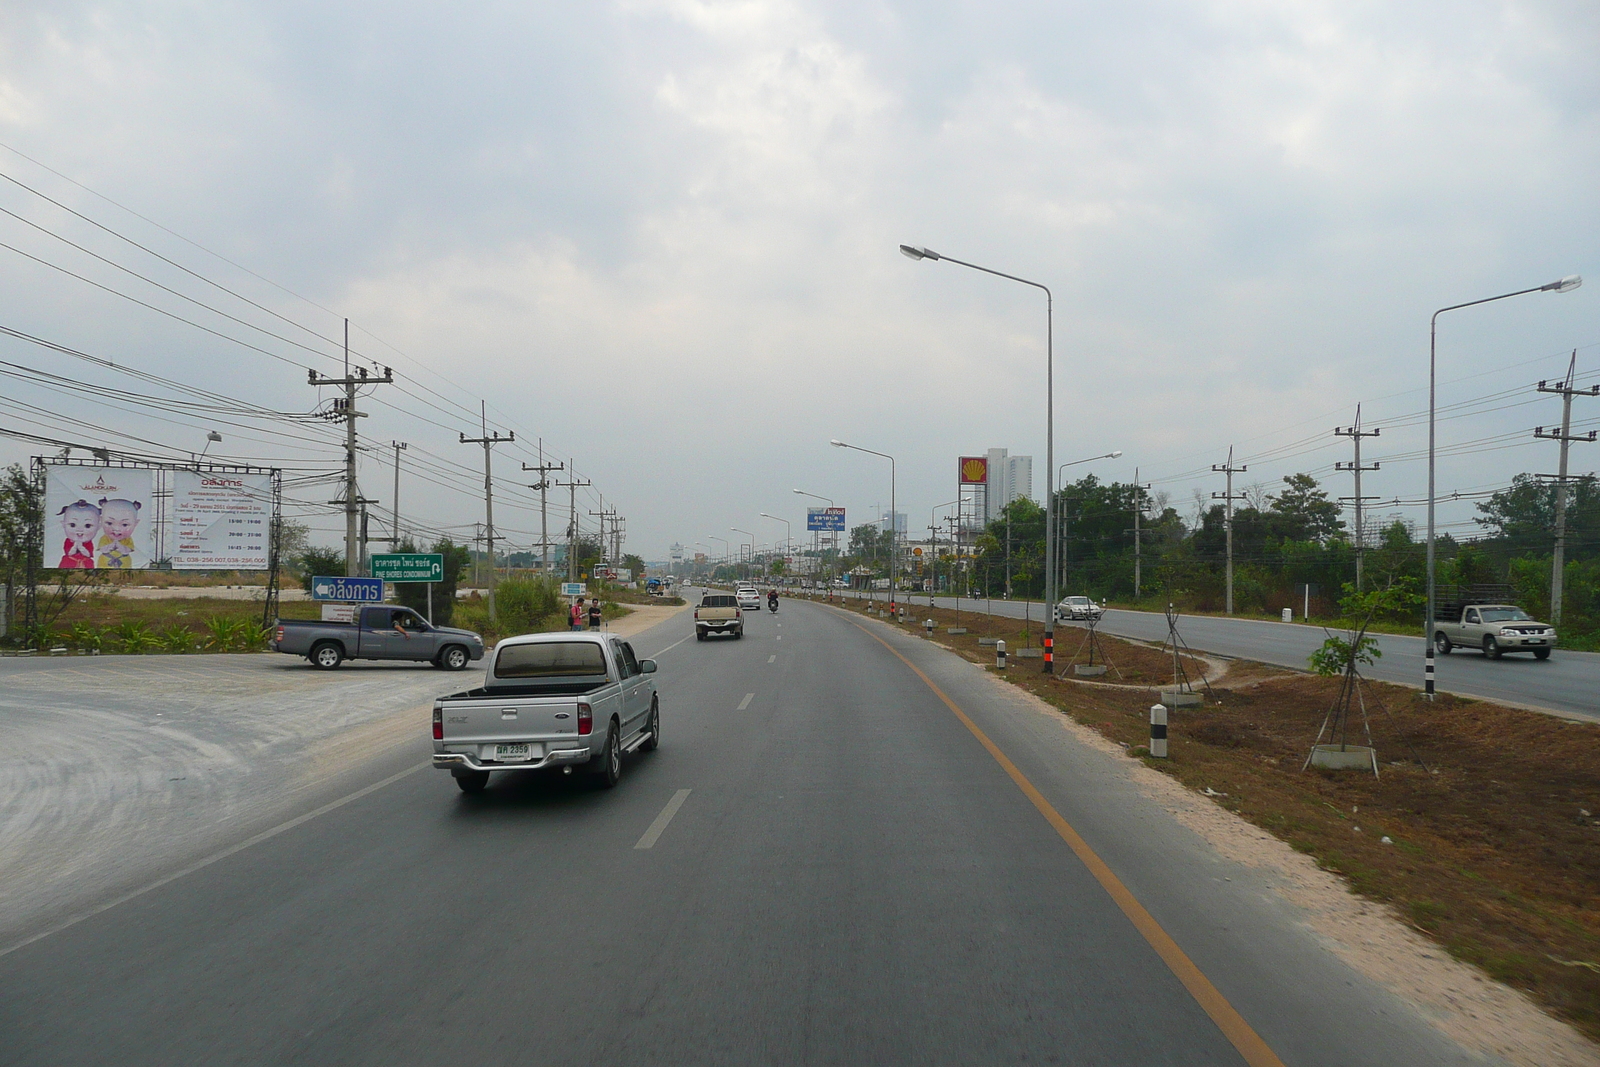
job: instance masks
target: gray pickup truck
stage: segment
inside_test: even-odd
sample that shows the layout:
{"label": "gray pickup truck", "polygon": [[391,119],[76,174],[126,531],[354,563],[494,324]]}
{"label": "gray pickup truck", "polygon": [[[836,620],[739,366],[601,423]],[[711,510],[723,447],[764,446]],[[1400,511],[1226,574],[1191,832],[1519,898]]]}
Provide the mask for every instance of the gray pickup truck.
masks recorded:
{"label": "gray pickup truck", "polygon": [[478,793],[487,785],[491,772],[583,767],[604,787],[614,786],[621,775],[623,754],[639,749],[654,750],[661,740],[659,703],[652,675],[657,670],[653,660],[638,658],[628,642],[606,633],[546,633],[509,638],[498,643],[481,687],[436,700],[432,711],[433,767],[450,771],[462,792]]}
{"label": "gray pickup truck", "polygon": [[274,651],[305,657],[316,667],[332,671],[347,659],[402,660],[429,662],[442,669],[461,670],[484,655],[484,642],[478,634],[468,630],[433,626],[410,608],[387,606],[364,606],[359,609],[358,621],[350,623],[279,618],[269,648]]}
{"label": "gray pickup truck", "polygon": [[1531,652],[1536,659],[1547,660],[1557,641],[1557,631],[1548,624],[1534,619],[1513,604],[1449,604],[1442,605],[1436,621],[1434,644],[1438,654],[1446,655],[1457,647],[1481,651],[1487,658],[1496,659],[1506,652]]}

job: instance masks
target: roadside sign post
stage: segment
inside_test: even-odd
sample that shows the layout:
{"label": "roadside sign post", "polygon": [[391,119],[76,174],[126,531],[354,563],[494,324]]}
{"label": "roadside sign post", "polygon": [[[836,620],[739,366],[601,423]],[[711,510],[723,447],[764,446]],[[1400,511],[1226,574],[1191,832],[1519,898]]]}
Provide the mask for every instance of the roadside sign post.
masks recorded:
{"label": "roadside sign post", "polygon": [[360,603],[382,603],[384,584],[383,579],[343,576],[314,576],[312,582],[312,596],[315,601],[338,601]]}
{"label": "roadside sign post", "polygon": [[578,597],[585,596],[587,592],[586,584],[582,582],[567,582],[561,584],[561,595],[564,597]]}
{"label": "roadside sign post", "polygon": [[444,557],[442,553],[389,553],[373,555],[370,560],[372,574],[374,578],[390,582],[427,583],[427,621],[432,625],[433,605],[432,585],[443,580]]}

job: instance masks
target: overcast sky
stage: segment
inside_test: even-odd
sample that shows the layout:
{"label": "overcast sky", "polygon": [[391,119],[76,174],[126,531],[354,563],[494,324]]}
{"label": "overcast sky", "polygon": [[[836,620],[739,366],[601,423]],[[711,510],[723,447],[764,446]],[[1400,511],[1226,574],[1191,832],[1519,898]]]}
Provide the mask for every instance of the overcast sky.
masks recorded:
{"label": "overcast sky", "polygon": [[[419,475],[402,474],[401,511],[432,528],[467,530],[482,517],[480,449],[457,443],[484,398],[490,427],[518,435],[495,459],[509,480],[495,516],[515,546],[538,537],[538,511],[509,493],[540,437],[627,518],[628,550],[661,559],[669,544],[783,535],[762,510],[804,523],[797,487],[838,499],[856,523],[889,503],[887,463],[826,444],[834,436],[897,456],[899,502],[915,531],[955,492],[956,457],[997,446],[1035,455],[1035,496],[1044,490],[1044,300],[1038,291],[945,263],[911,262],[895,250],[907,242],[1048,284],[1055,292],[1056,461],[1123,449],[1123,458],[1069,471],[1152,481],[1188,517],[1233,445],[1242,487],[1309,470],[1347,496],[1349,443],[1330,434],[1365,403],[1371,495],[1423,498],[1429,314],[1436,308],[1583,273],[1590,286],[1449,313],[1440,324],[1441,492],[1482,491],[1555,466],[1555,447],[1530,431],[1560,421],[1560,401],[1532,392],[1577,350],[1580,381],[1600,382],[1600,8],[1590,2],[893,3],[703,2],[247,5],[209,2],[0,5],[0,171],[204,277],[187,275],[6,181],[0,219],[0,325],[289,413],[317,406],[304,367],[334,372],[343,315],[358,353],[405,376],[363,404],[365,441],[408,440]],[[0,380],[0,428],[129,446],[82,423],[196,451],[214,424],[226,440],[211,453],[329,471],[340,462],[331,427],[269,424],[278,436],[192,412],[150,418],[13,380]],[[0,337],[0,360],[117,388],[165,391],[15,339]],[[390,506],[392,478],[384,452],[363,460],[363,491]],[[59,236],[260,329],[225,319],[60,242]],[[56,266],[208,327],[208,333],[59,272]],[[1600,427],[1600,400],[1575,401],[1579,428]],[[1600,468],[1600,446],[1578,445],[1574,470]],[[1440,519],[1470,526],[1471,502],[1450,502]],[[37,447],[0,439],[0,459],[24,459]],[[325,502],[331,486],[303,486],[290,496]],[[314,516],[329,543],[341,521]],[[1380,509],[1422,521],[1421,506]]]}

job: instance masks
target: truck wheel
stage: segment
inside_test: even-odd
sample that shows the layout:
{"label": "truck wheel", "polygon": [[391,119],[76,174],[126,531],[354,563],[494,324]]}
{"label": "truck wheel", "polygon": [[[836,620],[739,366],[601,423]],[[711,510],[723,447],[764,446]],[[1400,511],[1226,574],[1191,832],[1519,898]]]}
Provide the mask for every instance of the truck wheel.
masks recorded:
{"label": "truck wheel", "polygon": [[1499,659],[1501,656],[1501,650],[1496,640],[1493,636],[1486,636],[1483,640],[1483,651],[1486,658],[1491,659]]}
{"label": "truck wheel", "polygon": [[642,744],[642,749],[646,751],[654,751],[659,747],[660,739],[660,722],[658,698],[653,697],[647,729],[650,735],[650,739]]}
{"label": "truck wheel", "polygon": [[462,792],[468,794],[476,794],[482,792],[489,780],[490,772],[485,771],[458,773],[454,775],[456,783]]}
{"label": "truck wheel", "polygon": [[1550,659],[1551,650],[1547,648],[1533,649],[1533,654],[1536,659],[1541,661]]}
{"label": "truck wheel", "polygon": [[1436,651],[1441,655],[1449,655],[1453,648],[1453,644],[1441,630],[1435,634],[1434,643]]}
{"label": "truck wheel", "polygon": [[452,671],[464,670],[470,661],[470,656],[464,647],[457,645],[451,645],[442,650],[436,662],[444,669]]}
{"label": "truck wheel", "polygon": [[599,765],[595,772],[595,783],[606,790],[614,787],[621,778],[621,749],[619,736],[620,728],[616,721],[612,720],[609,727],[606,745],[599,759]]}
{"label": "truck wheel", "polygon": [[308,657],[314,666],[320,669],[331,670],[339,667],[344,657],[343,651],[337,643],[329,641],[320,643],[314,647]]}
{"label": "truck wheel", "polygon": [[697,629],[695,637],[699,641],[704,641],[706,638],[706,631]]}

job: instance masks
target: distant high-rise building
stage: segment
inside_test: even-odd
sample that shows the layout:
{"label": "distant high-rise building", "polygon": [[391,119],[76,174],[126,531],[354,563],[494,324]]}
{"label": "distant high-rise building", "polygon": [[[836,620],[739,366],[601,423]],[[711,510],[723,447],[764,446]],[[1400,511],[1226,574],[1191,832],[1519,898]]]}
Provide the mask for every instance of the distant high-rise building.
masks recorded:
{"label": "distant high-rise building", "polygon": [[[893,512],[894,520],[894,529],[897,536],[902,537],[907,533],[907,513]],[[888,532],[890,516],[886,513],[879,517],[878,524],[880,532]]]}
{"label": "distant high-rise building", "polygon": [[987,451],[988,463],[988,477],[985,496],[986,504],[983,519],[988,522],[1000,517],[1005,506],[1019,498],[1032,498],[1032,456],[1011,456],[1005,448],[992,448]]}

